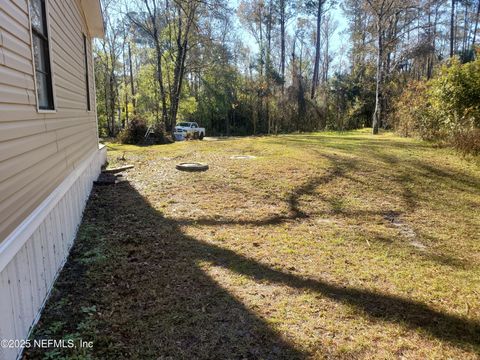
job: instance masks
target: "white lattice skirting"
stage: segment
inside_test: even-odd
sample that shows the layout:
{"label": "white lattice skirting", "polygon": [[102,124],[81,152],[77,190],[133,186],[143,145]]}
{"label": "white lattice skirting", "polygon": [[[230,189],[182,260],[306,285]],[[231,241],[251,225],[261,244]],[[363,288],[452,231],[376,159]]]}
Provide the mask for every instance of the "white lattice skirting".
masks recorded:
{"label": "white lattice skirting", "polygon": [[[27,339],[32,328],[38,319],[45,302],[56,278],[64,264],[74,241],[77,231],[82,219],[82,214],[91,191],[93,182],[98,176],[102,166],[106,160],[106,148],[102,146],[79,165],[0,245],[0,339]],[[0,360],[8,360],[15,359],[21,354],[21,349],[13,349],[0,347]]]}

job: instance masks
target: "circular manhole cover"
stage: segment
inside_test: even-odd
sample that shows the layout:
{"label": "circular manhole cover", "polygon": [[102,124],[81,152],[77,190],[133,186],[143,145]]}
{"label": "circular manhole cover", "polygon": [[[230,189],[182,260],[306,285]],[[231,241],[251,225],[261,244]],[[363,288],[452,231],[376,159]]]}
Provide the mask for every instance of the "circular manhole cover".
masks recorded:
{"label": "circular manhole cover", "polygon": [[247,155],[236,155],[234,156],[229,157],[232,159],[255,159],[256,157],[257,156]]}
{"label": "circular manhole cover", "polygon": [[206,164],[194,162],[184,162],[186,163],[181,163],[176,165],[176,169],[178,170],[185,171],[205,171],[209,169],[209,166]]}

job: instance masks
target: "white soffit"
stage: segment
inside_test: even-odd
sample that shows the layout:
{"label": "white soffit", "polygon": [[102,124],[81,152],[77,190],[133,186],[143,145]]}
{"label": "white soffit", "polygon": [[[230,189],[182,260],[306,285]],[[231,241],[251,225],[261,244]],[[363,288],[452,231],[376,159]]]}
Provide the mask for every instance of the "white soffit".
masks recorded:
{"label": "white soffit", "polygon": [[88,29],[91,37],[103,38],[104,34],[104,27],[103,16],[101,7],[100,0],[78,0],[83,10],[87,24]]}

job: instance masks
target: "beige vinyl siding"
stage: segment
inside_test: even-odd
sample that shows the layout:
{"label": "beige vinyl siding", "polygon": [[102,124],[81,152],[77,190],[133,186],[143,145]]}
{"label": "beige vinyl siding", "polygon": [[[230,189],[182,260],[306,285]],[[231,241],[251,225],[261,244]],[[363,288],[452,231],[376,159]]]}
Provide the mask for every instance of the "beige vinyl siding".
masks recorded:
{"label": "beige vinyl siding", "polygon": [[[48,19],[54,94],[55,112],[38,112],[37,109],[27,0],[0,0],[0,242],[24,220],[34,208],[38,206],[67,175],[81,163],[84,159],[98,148],[96,121],[92,50],[84,16],[76,0],[47,0]],[[86,90],[82,33],[86,34],[88,39],[91,112],[87,111]]]}

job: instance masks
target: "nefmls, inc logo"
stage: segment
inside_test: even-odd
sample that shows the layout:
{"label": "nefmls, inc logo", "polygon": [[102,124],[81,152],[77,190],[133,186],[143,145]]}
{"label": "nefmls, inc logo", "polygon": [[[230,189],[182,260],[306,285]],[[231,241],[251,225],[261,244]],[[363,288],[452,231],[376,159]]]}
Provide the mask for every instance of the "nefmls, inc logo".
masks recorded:
{"label": "nefmls, inc logo", "polygon": [[59,340],[55,339],[40,339],[38,340],[34,340],[34,347],[39,348],[76,348],[74,340],[70,339],[66,340],[62,339]]}

